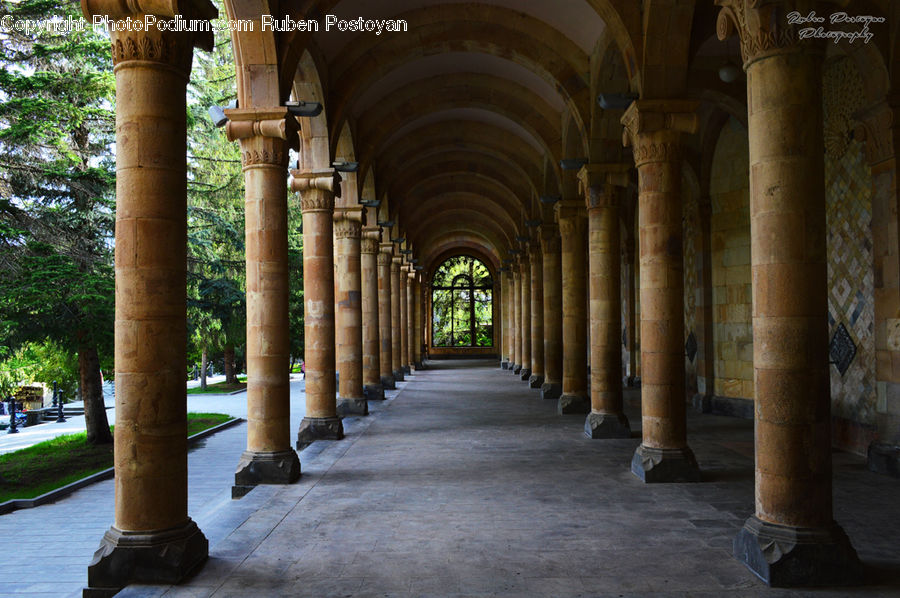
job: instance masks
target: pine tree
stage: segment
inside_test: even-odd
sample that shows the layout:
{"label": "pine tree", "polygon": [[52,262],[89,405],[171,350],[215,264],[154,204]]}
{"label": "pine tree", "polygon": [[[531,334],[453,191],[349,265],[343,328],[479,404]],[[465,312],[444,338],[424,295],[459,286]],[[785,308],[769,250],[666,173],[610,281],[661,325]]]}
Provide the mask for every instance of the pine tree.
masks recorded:
{"label": "pine tree", "polygon": [[[11,348],[28,341],[57,340],[78,354],[81,395],[84,401],[89,443],[112,442],[103,402],[100,366],[101,357],[111,354],[114,306],[112,247],[114,220],[114,165],[111,149],[114,138],[114,83],[108,38],[88,25],[78,32],[43,29],[28,32],[11,29],[0,37],[0,239],[0,344]],[[81,17],[80,5],[75,2],[54,3],[40,0],[24,0],[17,2],[2,1],[0,16],[10,15],[17,19],[47,20],[49,16]]]}

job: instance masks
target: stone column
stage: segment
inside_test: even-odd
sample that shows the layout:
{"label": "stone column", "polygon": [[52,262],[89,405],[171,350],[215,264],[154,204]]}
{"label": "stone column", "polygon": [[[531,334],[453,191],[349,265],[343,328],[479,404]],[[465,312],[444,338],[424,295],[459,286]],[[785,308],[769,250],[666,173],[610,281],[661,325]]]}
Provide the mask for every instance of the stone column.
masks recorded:
{"label": "stone column", "polygon": [[337,414],[341,416],[354,415],[368,415],[368,406],[363,389],[363,355],[361,255],[362,213],[361,208],[341,208],[335,212],[334,226],[337,260],[337,291],[336,336],[337,340],[336,355],[338,378]]}
{"label": "stone column", "polygon": [[409,340],[406,344],[406,360],[411,372],[416,366],[416,271],[410,265],[409,272],[406,277],[406,335]]}
{"label": "stone column", "polygon": [[512,371],[515,366],[515,356],[514,323],[515,319],[514,300],[514,294],[515,286],[513,270],[511,265],[506,265],[503,269],[503,276],[502,281],[505,288],[504,301],[505,334],[507,350],[507,365],[505,369]]}
{"label": "stone column", "polygon": [[392,276],[391,272],[392,252],[392,243],[381,243],[377,257],[378,267],[378,315],[379,337],[380,371],[380,378],[383,389],[392,390],[396,388],[393,372],[392,307]]}
{"label": "stone column", "polygon": [[540,225],[540,239],[542,255],[543,283],[544,367],[544,382],[541,387],[541,395],[543,399],[558,400],[562,393],[562,371],[563,367],[562,336],[561,240],[557,224],[545,222]]}
{"label": "stone column", "polygon": [[402,353],[402,332],[403,328],[402,323],[401,290],[400,257],[392,257],[391,266],[391,338],[392,342],[391,351],[392,357],[391,361],[392,365],[392,373],[396,381],[403,381],[404,377]]}
{"label": "stone column", "polygon": [[417,275],[414,286],[414,311],[415,315],[414,332],[414,338],[415,342],[414,349],[414,364],[417,370],[421,370],[425,369],[423,349],[424,343],[424,309],[423,286],[421,280],[421,275]]}
{"label": "stone column", "polygon": [[522,367],[522,337],[521,314],[521,294],[522,290],[521,271],[518,260],[515,260],[512,265],[513,286],[512,309],[513,307],[512,339],[514,350],[512,371],[514,375],[520,375]]}
{"label": "stone column", "polygon": [[623,116],[626,144],[631,145],[639,175],[639,220],[642,388],[642,442],[632,459],[632,472],[646,482],[700,481],[699,467],[686,439],[686,392],[685,385],[682,208],[681,186],[682,172],[682,134],[696,131],[696,102],[669,100],[641,100],[633,103]]}
{"label": "stone column", "polygon": [[531,376],[531,348],[532,344],[531,327],[531,265],[528,255],[523,253],[520,265],[521,294],[520,298],[521,306],[521,322],[520,326],[522,342],[522,354],[521,358],[522,366],[519,376],[521,380],[528,381]]}
{"label": "stone column", "polygon": [[826,238],[823,153],[822,76],[823,46],[810,40],[799,42],[798,27],[788,24],[787,13],[793,10],[829,12],[831,8],[811,2],[776,2],[718,1],[724,7],[716,24],[720,39],[739,32],[747,75],[750,175],[751,256],[755,385],[756,513],[748,519],[734,542],[734,555],[771,586],[799,586],[851,584],[861,582],[862,567],[845,533],[833,519],[827,303]]}
{"label": "stone column", "polygon": [[558,414],[583,414],[591,411],[587,390],[587,338],[586,263],[586,221],[584,210],[578,202],[563,199],[554,206],[561,236],[562,288],[562,354],[563,358],[562,391],[558,404]]}
{"label": "stone column", "polygon": [[590,342],[591,410],[585,421],[585,434],[592,439],[619,438],[631,438],[629,423],[623,411],[621,329],[620,217],[619,212],[620,191],[614,184],[627,185],[629,164],[591,164],[583,167],[579,174],[580,187],[585,197],[588,213]]}
{"label": "stone column", "polygon": [[[123,27],[110,32],[116,85],[116,135],[117,153],[115,253],[115,355],[117,424],[115,428],[115,521],[103,537],[88,568],[89,589],[109,596],[130,583],[176,583],[208,557],[208,541],[187,514],[186,327],[186,93],[194,45],[212,50],[212,36],[165,32],[153,28],[143,31],[124,30],[124,18],[143,20],[144,16],[114,3],[86,0],[81,4],[86,18],[105,15]],[[209,2],[193,2],[191,18],[211,19],[218,13]],[[154,12],[160,19],[170,19],[178,13]]]}
{"label": "stone column", "polygon": [[500,317],[499,321],[500,329],[500,365],[501,369],[508,369],[508,349],[506,319],[507,305],[507,288],[505,282],[502,282],[502,278],[505,272],[505,267],[498,268],[498,282],[501,282],[499,290],[499,296],[496,292],[493,296],[494,304],[499,300],[500,310]]}
{"label": "stone column", "polygon": [[626,385],[630,387],[636,385],[639,381],[637,369],[637,354],[638,349],[637,341],[636,304],[637,295],[635,287],[635,257],[636,249],[633,235],[629,235],[625,245],[624,258],[626,271],[625,282],[627,286],[625,290],[626,301],[625,312],[625,346],[628,358]]}
{"label": "stone column", "polygon": [[410,306],[412,305],[410,271],[410,266],[404,266],[401,270],[401,312],[402,334],[402,355],[404,371],[407,375],[411,373],[414,360],[412,353],[412,348],[413,344],[411,330],[411,326],[414,322],[414,317],[411,316],[411,311]]}
{"label": "stone column", "polygon": [[363,228],[360,249],[361,253],[362,315],[363,337],[363,392],[366,400],[384,400],[384,387],[381,380],[379,299],[378,286],[378,241],[380,236],[379,227],[368,226]]}
{"label": "stone column", "polygon": [[235,474],[234,497],[241,497],[258,484],[277,484],[292,483],[300,477],[300,462],[291,445],[289,371],[283,366],[290,356],[288,316],[289,290],[288,269],[287,172],[288,147],[284,140],[296,133],[296,120],[282,107],[266,110],[228,110],[227,136],[231,140],[240,139],[245,180],[245,208],[247,328],[247,421],[247,449],[242,455]]}
{"label": "stone column", "polygon": [[303,262],[304,280],[305,373],[306,411],[298,432],[297,448],[301,449],[318,439],[343,439],[342,420],[337,416],[335,366],[335,343],[333,224],[334,198],[340,191],[340,175],[331,169],[317,172],[293,171],[292,189],[300,193],[304,240]]}
{"label": "stone column", "polygon": [[531,375],[529,379],[529,388],[540,389],[544,382],[544,322],[543,299],[543,262],[539,239],[535,240],[529,246],[529,253],[531,260],[531,279],[530,290],[531,312],[531,336],[532,340],[531,349]]}

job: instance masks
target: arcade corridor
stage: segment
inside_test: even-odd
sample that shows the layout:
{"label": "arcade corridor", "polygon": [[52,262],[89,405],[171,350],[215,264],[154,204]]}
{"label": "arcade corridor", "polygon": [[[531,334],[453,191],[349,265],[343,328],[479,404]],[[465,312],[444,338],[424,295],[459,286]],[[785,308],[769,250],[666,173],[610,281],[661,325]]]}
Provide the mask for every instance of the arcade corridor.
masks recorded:
{"label": "arcade corridor", "polygon": [[[229,508],[238,513],[246,500],[256,500],[258,510],[221,542],[210,545],[210,559],[197,575],[178,586],[132,586],[117,595],[124,598],[167,596],[264,597],[285,596],[353,596],[442,597],[457,596],[662,596],[671,597],[896,596],[900,588],[900,556],[895,549],[900,526],[899,480],[866,471],[863,458],[835,452],[835,514],[858,550],[871,583],[864,587],[811,592],[769,589],[731,555],[732,540],[753,506],[752,421],[709,415],[689,415],[687,429],[704,477],[700,484],[642,484],[626,466],[641,437],[595,443],[580,433],[583,417],[556,415],[556,401],[544,401],[492,361],[429,361],[429,369],[415,372],[397,398],[373,408],[372,417],[354,418],[345,441],[320,441],[301,453],[305,473],[296,485],[260,487]],[[626,393],[626,411],[631,421],[640,422],[636,392]],[[223,525],[229,525],[229,510],[221,514]],[[206,532],[222,535],[208,522]]]}

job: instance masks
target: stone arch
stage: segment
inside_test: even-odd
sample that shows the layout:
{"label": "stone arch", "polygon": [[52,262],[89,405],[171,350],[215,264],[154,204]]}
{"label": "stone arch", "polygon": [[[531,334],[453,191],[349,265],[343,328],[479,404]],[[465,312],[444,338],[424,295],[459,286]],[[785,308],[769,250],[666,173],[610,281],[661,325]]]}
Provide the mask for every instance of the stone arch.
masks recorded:
{"label": "stone arch", "polygon": [[325,107],[325,93],[320,75],[320,71],[309,52],[304,52],[298,63],[296,75],[293,80],[292,95],[296,100],[323,103],[323,111],[317,117],[297,117],[300,124],[300,169],[306,171],[319,171],[331,168],[331,152],[329,140],[327,114]]}

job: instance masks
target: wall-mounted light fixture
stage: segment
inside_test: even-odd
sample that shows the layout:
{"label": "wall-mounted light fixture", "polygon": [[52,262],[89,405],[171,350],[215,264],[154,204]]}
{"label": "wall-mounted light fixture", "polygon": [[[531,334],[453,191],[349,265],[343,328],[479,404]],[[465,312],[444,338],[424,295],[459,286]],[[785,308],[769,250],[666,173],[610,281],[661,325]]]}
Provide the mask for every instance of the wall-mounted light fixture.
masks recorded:
{"label": "wall-mounted light fixture", "polygon": [[238,102],[236,99],[231,101],[228,105],[224,107],[216,105],[210,106],[208,110],[209,116],[216,127],[223,127],[229,120],[224,111],[226,109],[234,109],[238,107]]}
{"label": "wall-mounted light fixture", "polygon": [[379,221],[378,220],[377,225],[381,227],[393,227],[395,223],[393,222],[395,221]]}
{"label": "wall-mounted light fixture", "polygon": [[525,221],[526,226],[531,228],[535,228],[541,225],[543,221],[539,220],[526,220],[526,223]]}
{"label": "wall-mounted light fixture", "polygon": [[573,170],[578,170],[582,167],[588,163],[587,158],[568,158],[560,160],[559,164],[562,170],[570,171]]}
{"label": "wall-mounted light fixture", "polygon": [[627,109],[634,100],[638,99],[638,95],[630,93],[602,93],[597,95],[597,102],[600,107],[605,110]]}
{"label": "wall-mounted light fixture", "polygon": [[540,196],[540,202],[544,204],[549,204],[547,205],[553,204],[561,200],[561,196]]}
{"label": "wall-mounted light fixture", "polygon": [[381,201],[379,200],[362,200],[359,202],[361,206],[368,207],[376,208],[380,206]]}
{"label": "wall-mounted light fixture", "polygon": [[528,243],[531,239],[527,236],[522,235],[518,235],[515,237],[517,242],[524,243]]}
{"label": "wall-mounted light fixture", "polygon": [[359,162],[341,161],[333,161],[332,166],[336,171],[341,172],[352,173],[357,172],[359,166]]}
{"label": "wall-mounted light fixture", "polygon": [[720,67],[718,71],[718,75],[721,80],[726,83],[731,83],[737,80],[741,74],[741,69],[736,65],[730,61],[728,61]]}
{"label": "wall-mounted light fixture", "polygon": [[394,243],[402,244],[401,243],[405,242],[406,239],[402,237],[398,237],[400,238],[394,238],[390,240]]}
{"label": "wall-mounted light fixture", "polygon": [[314,117],[319,115],[322,111],[323,107],[321,103],[317,102],[293,101],[285,102],[285,106],[293,116],[308,117]]}

